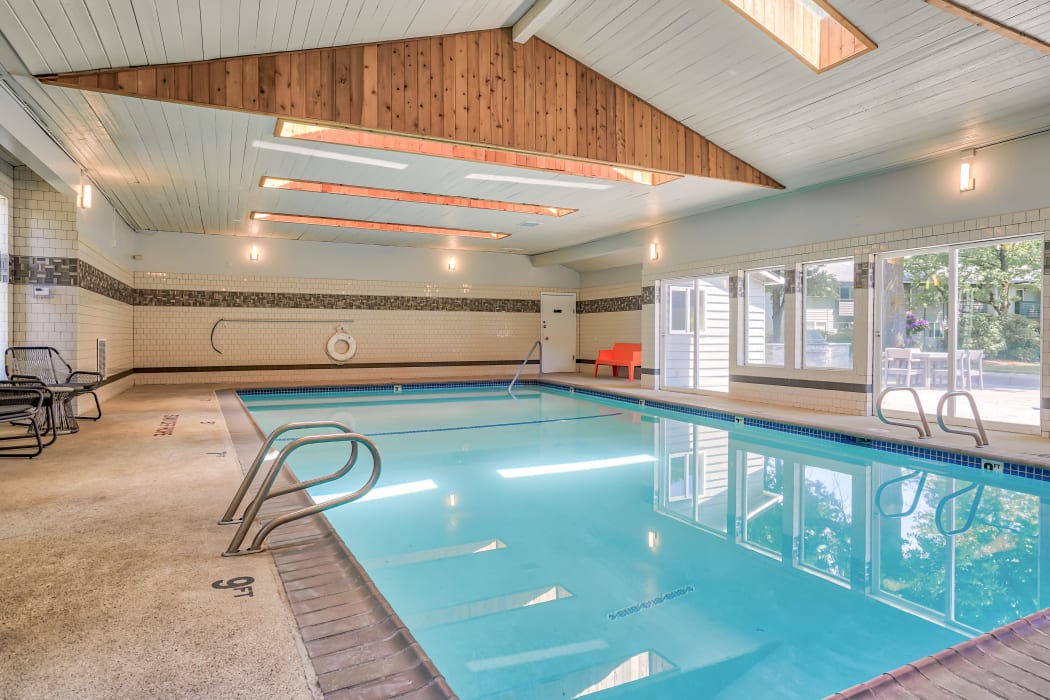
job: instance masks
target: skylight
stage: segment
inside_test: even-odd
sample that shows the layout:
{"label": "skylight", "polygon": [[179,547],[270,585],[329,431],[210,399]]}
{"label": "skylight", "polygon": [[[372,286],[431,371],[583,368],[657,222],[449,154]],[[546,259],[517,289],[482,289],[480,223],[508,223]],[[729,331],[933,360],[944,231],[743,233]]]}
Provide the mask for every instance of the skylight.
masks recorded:
{"label": "skylight", "polygon": [[818,73],[829,69],[875,48],[876,44],[851,23],[825,0],[723,0],[731,7],[739,12]]}
{"label": "skylight", "polygon": [[360,147],[449,158],[489,164],[519,167],[578,176],[654,186],[678,179],[680,175],[595,162],[474,145],[464,144],[329,125],[283,119],[278,119],[274,136],[339,145]]}
{"label": "skylight", "polygon": [[577,211],[576,209],[503,201],[385,189],[296,179],[288,179],[265,176],[260,179],[260,186],[269,189],[277,189],[391,200],[407,202],[448,206],[560,217]]}
{"label": "skylight", "polygon": [[508,237],[508,233],[482,231],[407,224],[379,222],[339,218],[254,211],[250,215],[251,220],[281,223],[302,224],[368,230],[453,236],[492,239],[500,239]]}

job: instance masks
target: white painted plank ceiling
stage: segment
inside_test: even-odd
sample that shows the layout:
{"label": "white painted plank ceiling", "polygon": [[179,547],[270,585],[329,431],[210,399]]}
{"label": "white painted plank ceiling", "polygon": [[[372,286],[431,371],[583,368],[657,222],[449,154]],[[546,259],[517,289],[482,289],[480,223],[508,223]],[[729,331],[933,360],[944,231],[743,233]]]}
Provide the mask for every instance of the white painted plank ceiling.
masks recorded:
{"label": "white painted plank ceiling", "polygon": [[[463,180],[470,171],[509,172],[505,169],[387,153],[369,155],[408,162],[408,171],[394,172],[257,147],[275,143],[273,118],[42,87],[29,74],[165,63],[443,34],[511,25],[531,4],[523,0],[0,0],[0,33],[18,57],[0,66],[35,112],[140,229],[535,252],[556,249],[771,193],[763,190],[693,178],[649,190],[626,184],[599,193]],[[835,6],[879,45],[878,49],[818,76],[720,0],[573,0],[537,33],[541,37],[792,188],[828,182],[1050,128],[1050,57],[915,0],[836,0]],[[581,212],[560,219],[301,193],[262,191],[256,184],[265,174],[580,208]],[[513,236],[496,242],[248,222],[251,209],[505,231]],[[1050,41],[1050,4],[1044,0],[967,0],[971,8],[1024,32]],[[366,153],[355,149],[321,148],[332,153]],[[520,227],[525,220],[541,220],[539,228]]]}

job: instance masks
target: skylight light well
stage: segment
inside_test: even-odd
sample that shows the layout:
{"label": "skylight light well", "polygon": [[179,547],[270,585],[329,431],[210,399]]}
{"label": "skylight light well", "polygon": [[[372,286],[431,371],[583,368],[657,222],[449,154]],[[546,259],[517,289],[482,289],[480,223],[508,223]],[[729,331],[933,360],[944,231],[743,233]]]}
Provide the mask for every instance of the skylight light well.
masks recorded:
{"label": "skylight light well", "polygon": [[723,0],[729,5],[818,73],[822,72],[876,48],[876,44],[829,4],[826,0]]}
{"label": "skylight light well", "polygon": [[491,239],[501,239],[511,236],[507,233],[417,225],[392,223],[294,214],[252,211],[250,216],[251,220],[285,223],[311,225],[393,232],[426,234]]}
{"label": "skylight light well", "polygon": [[390,200],[415,203],[451,206],[507,212],[559,217],[574,213],[576,209],[522,203],[396,190],[295,179],[277,178],[264,175],[260,181],[260,187],[268,189],[277,189]]}
{"label": "skylight light well", "polygon": [[275,133],[276,137],[417,154],[566,174],[571,175],[654,186],[678,179],[682,175],[588,161],[452,142],[338,126],[291,120],[280,118],[277,122]]}

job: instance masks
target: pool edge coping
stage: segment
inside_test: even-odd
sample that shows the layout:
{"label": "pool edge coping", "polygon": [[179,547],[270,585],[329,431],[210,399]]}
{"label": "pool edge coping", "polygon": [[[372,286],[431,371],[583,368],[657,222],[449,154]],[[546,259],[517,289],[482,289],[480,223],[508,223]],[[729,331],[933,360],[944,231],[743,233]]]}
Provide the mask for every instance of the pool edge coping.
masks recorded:
{"label": "pool edge coping", "polygon": [[[432,660],[398,615],[322,512],[315,517],[284,526],[271,534],[265,551],[269,553],[284,588],[283,596],[296,623],[303,651],[303,661],[310,664],[315,688],[327,699],[365,697],[357,694],[376,689],[379,683],[413,685],[394,695],[368,696],[394,699],[403,696],[454,700],[458,698]],[[303,575],[311,570],[328,569],[333,565],[337,568],[314,577],[325,579],[324,586],[342,586],[348,591],[364,588],[366,594],[358,603],[368,605],[373,609],[356,613],[357,617],[379,611],[384,616],[368,628],[388,623],[395,630],[387,638],[402,637],[403,645],[397,653],[409,652],[419,660],[413,668],[387,673],[380,658],[321,671],[314,658],[338,654],[339,650],[326,654],[311,654],[311,643],[353,632],[362,628],[342,629],[328,621],[325,636],[307,640],[303,634],[305,628],[319,626],[311,623],[311,615],[330,608],[310,609],[293,601],[293,594],[311,588],[302,584],[312,577]],[[263,444],[264,436],[234,389],[219,389],[214,391],[242,473],[250,463],[242,463],[239,447],[254,455]],[[314,504],[304,490],[269,500],[259,516],[273,516],[278,508],[283,511]],[[352,679],[373,667],[377,673],[359,683],[325,690],[323,678],[333,678],[335,673]],[[425,675],[421,678],[398,680],[397,674],[409,675],[414,668],[421,668]],[[299,483],[289,468],[283,468],[280,477],[290,484]],[[242,422],[231,418],[244,418],[251,427],[236,424]]]}

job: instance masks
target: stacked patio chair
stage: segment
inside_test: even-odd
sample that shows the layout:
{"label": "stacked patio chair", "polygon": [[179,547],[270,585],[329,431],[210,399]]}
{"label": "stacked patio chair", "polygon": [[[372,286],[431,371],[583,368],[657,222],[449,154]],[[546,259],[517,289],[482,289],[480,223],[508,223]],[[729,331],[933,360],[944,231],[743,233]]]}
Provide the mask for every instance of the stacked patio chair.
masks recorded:
{"label": "stacked patio chair", "polygon": [[[99,372],[73,370],[54,347],[42,346],[14,346],[5,351],[5,370],[10,380],[35,380],[54,394],[56,428],[61,431],[77,432],[76,419],[98,420],[103,414],[95,391],[102,382],[102,376]],[[91,395],[95,405],[95,415],[77,416],[75,412],[76,399],[84,395]]]}
{"label": "stacked patio chair", "polygon": [[[0,458],[24,457],[31,458],[40,454],[45,448],[56,440],[55,405],[52,393],[38,382],[29,380],[0,381],[0,424],[8,424],[17,428],[14,432],[6,431],[0,437]],[[28,428],[27,432],[21,428]]]}

